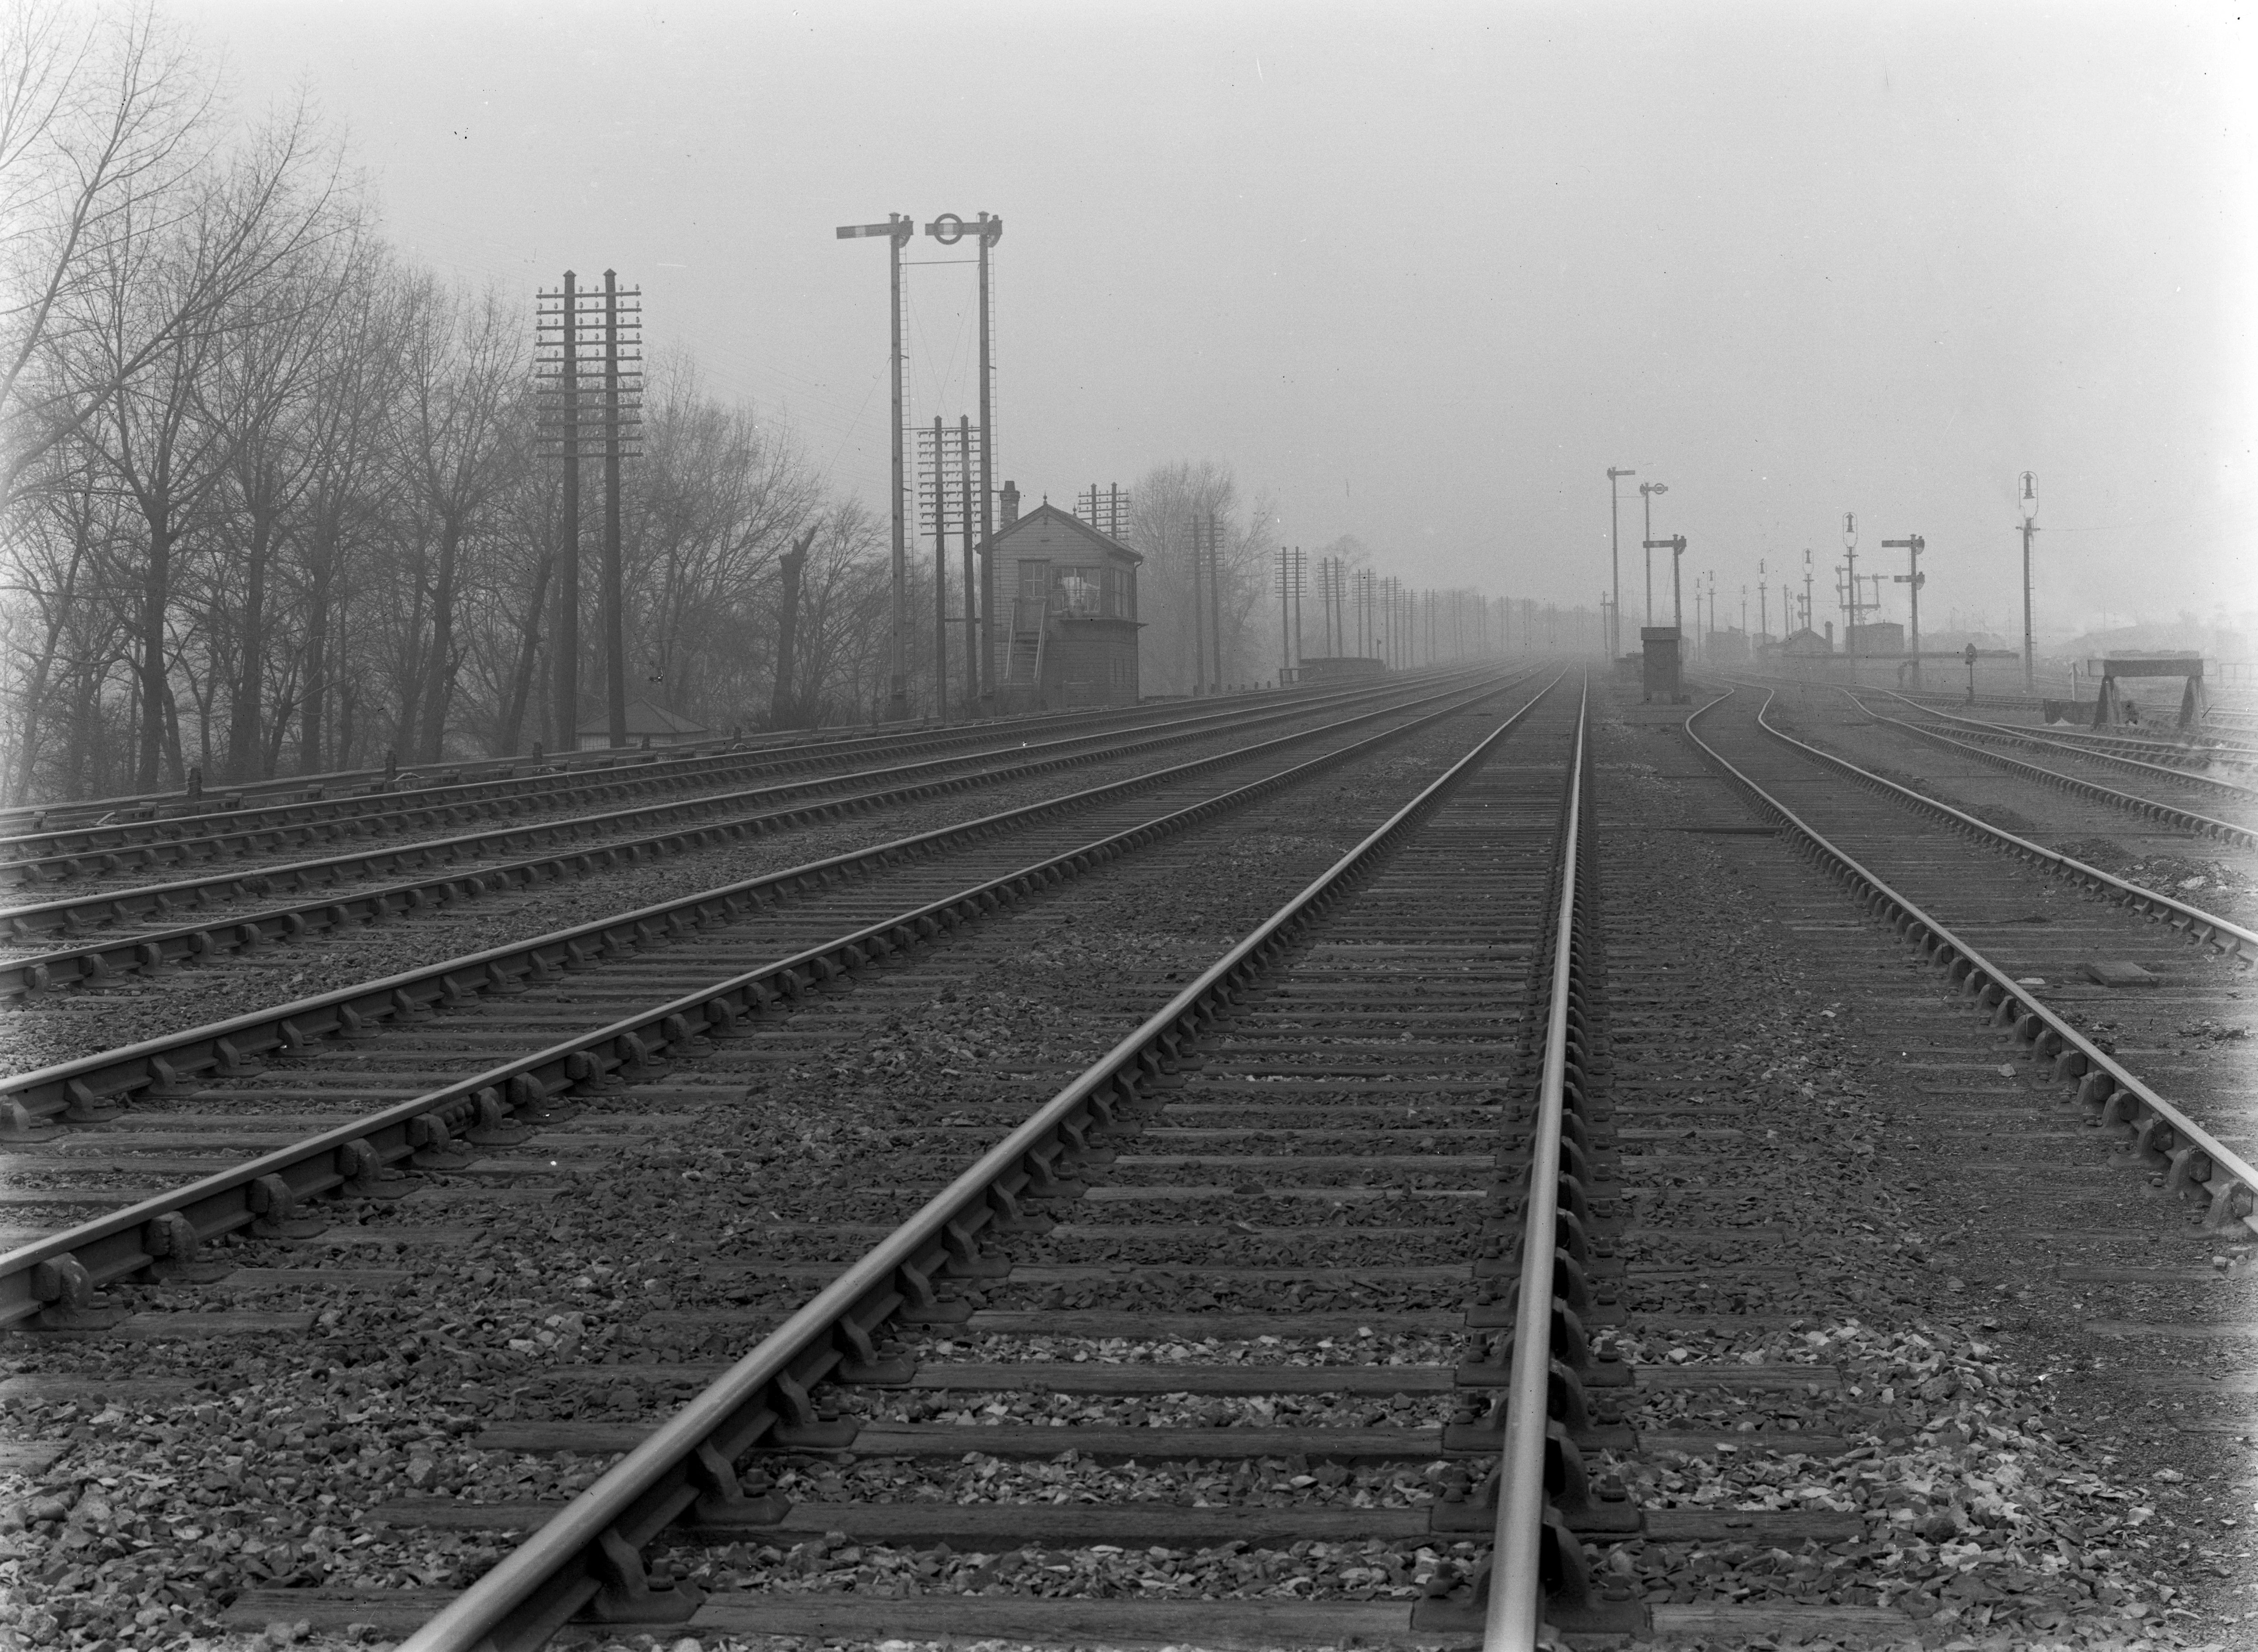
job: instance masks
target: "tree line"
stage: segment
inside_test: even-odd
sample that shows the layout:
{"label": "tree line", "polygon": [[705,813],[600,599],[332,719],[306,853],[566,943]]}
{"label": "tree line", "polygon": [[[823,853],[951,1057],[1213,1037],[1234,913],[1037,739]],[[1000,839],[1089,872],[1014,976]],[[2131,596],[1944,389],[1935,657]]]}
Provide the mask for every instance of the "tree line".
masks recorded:
{"label": "tree line", "polygon": [[[244,124],[224,108],[198,52],[148,4],[106,10],[65,0],[22,0],[0,24],[0,798],[67,799],[182,786],[191,769],[218,783],[575,744],[550,701],[564,465],[541,442],[531,294],[443,282],[385,242],[375,204],[304,106]],[[639,447],[622,482],[620,620],[628,689],[712,731],[862,720],[882,704],[891,624],[884,514],[829,490],[786,426],[707,394],[687,357],[648,363]],[[1138,483],[1129,541],[1144,551],[1145,691],[1191,689],[1191,524],[1213,519],[1221,550],[1226,680],[1257,681],[1276,670],[1262,616],[1271,585],[1268,501],[1243,501],[1226,465],[1188,462],[1158,467]],[[581,580],[580,716],[603,705],[605,661],[598,585]],[[909,669],[930,705],[932,574],[912,557]]]}
{"label": "tree line", "polygon": [[[9,796],[80,797],[181,783],[191,766],[223,781],[355,767],[388,750],[407,762],[573,743],[543,699],[562,466],[537,450],[529,296],[451,287],[396,254],[308,110],[288,110],[243,131],[226,122],[194,52],[150,9],[94,13],[59,4],[11,7],[1,26],[0,199],[8,280],[3,376],[5,702],[0,783]],[[884,594],[882,535],[863,505],[829,495],[787,429],[705,394],[691,361],[652,363],[642,447],[623,493],[623,623],[636,686],[697,722],[834,719],[866,700]],[[792,680],[774,680],[778,562],[799,544]],[[582,680],[601,685],[593,624]]]}

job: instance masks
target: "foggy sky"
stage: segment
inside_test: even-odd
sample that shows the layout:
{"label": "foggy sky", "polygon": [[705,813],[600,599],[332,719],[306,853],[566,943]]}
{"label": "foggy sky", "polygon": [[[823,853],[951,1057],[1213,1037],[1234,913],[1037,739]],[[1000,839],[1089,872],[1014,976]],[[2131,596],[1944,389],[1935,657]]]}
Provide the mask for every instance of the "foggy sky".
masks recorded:
{"label": "foggy sky", "polygon": [[[2223,5],[2112,4],[1365,5],[512,4],[506,0],[185,0],[174,12],[222,53],[246,115],[303,89],[345,133],[398,245],[448,275],[521,291],[610,266],[643,288],[648,345],[693,356],[714,390],[785,415],[834,482],[884,507],[887,459],[884,242],[835,242],[837,223],[998,212],[998,473],[1055,501],[1175,457],[1217,457],[1277,507],[1279,540],[1311,547],[1353,533],[1411,581],[1590,603],[1608,582],[1608,465],[1668,484],[1655,528],[1690,535],[1686,572],[1715,569],[1731,620],[1739,588],[1814,551],[1825,616],[1843,510],[1858,512],[1862,568],[1883,537],[1926,536],[1924,630],[1982,612],[2003,633],[2018,625],[2017,471],[2038,473],[2041,634],[2127,616],[2258,608],[2248,532],[2258,349],[2253,349],[2251,27]],[[912,270],[913,418],[971,410],[970,268],[943,263]],[[1637,481],[1623,484],[1625,620],[1641,618]]]}

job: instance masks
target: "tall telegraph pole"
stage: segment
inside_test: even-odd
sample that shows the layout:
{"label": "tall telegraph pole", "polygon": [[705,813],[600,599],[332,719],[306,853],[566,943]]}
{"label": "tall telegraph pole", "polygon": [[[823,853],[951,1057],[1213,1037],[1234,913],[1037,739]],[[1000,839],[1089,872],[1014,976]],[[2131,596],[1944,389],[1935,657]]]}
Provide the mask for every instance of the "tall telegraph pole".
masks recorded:
{"label": "tall telegraph pole", "polygon": [[948,479],[945,424],[941,416],[935,414],[933,427],[934,509],[933,518],[934,558],[934,715],[944,727],[948,719],[948,536],[947,528]]}
{"label": "tall telegraph pole", "polygon": [[1210,635],[1213,649],[1213,673],[1211,682],[1212,693],[1221,694],[1223,688],[1224,664],[1220,599],[1221,575],[1218,527],[1215,512],[1210,511],[1207,516],[1207,535],[1209,563]]}
{"label": "tall telegraph pole", "polygon": [[604,532],[601,592],[605,637],[607,741],[615,749],[628,744],[621,504],[621,462],[626,454],[627,427],[635,423],[638,387],[640,289],[620,289],[614,270],[604,272]]}
{"label": "tall telegraph pole", "polygon": [[1203,526],[1199,514],[1195,514],[1190,520],[1191,586],[1190,599],[1194,624],[1194,658],[1192,674],[1192,692],[1196,698],[1205,693],[1204,681],[1206,654],[1206,609],[1202,594]]}
{"label": "tall telegraph pole", "polygon": [[537,324],[537,337],[557,353],[542,374],[550,381],[545,387],[555,399],[551,424],[557,433],[562,486],[561,518],[554,555],[557,587],[557,619],[552,635],[551,730],[557,751],[569,752],[575,748],[579,722],[578,698],[579,474],[579,296],[575,272],[566,271],[558,292],[543,295],[542,318]]}
{"label": "tall telegraph pole", "polygon": [[[983,690],[983,670],[979,663],[982,632],[976,617],[982,612],[976,604],[975,556],[974,468],[971,460],[971,433],[969,415],[961,415],[959,429],[961,522],[962,535],[962,586],[965,649],[965,716],[968,720],[978,716],[978,700]],[[984,467],[984,427],[983,464]]]}

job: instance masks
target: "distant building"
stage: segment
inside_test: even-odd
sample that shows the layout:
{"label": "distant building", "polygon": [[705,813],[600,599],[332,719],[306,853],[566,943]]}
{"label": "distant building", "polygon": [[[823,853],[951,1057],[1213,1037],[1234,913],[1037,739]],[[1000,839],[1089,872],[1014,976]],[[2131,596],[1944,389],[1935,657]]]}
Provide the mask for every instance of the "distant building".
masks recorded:
{"label": "distant building", "polygon": [[1017,488],[1007,481],[1002,494],[1004,520],[991,545],[998,581],[998,711],[1136,704],[1140,696],[1138,650],[1138,572],[1144,557],[1125,543],[1046,502],[1020,517]]}
{"label": "distant building", "polygon": [[1296,669],[1289,670],[1286,674],[1288,680],[1306,684],[1346,683],[1380,677],[1385,674],[1386,667],[1381,660],[1374,657],[1341,656],[1304,657]]}
{"label": "distant building", "polygon": [[[630,748],[669,747],[695,743],[711,738],[710,731],[642,698],[629,701],[626,708],[627,743]],[[583,722],[576,732],[577,748],[583,751],[607,749],[610,746],[608,715],[600,715]]]}
{"label": "distant building", "polygon": [[1709,631],[1703,635],[1704,663],[1713,666],[1745,665],[1750,658],[1750,640],[1747,634],[1736,628]]}
{"label": "distant building", "polygon": [[1793,632],[1779,643],[1778,652],[1784,656],[1797,657],[1826,656],[1834,654],[1832,621],[1828,621],[1826,635],[1807,627]]}
{"label": "distant building", "polygon": [[1872,622],[1847,627],[1845,634],[1845,652],[1855,656],[1899,656],[1906,653],[1905,627],[1896,622]]}

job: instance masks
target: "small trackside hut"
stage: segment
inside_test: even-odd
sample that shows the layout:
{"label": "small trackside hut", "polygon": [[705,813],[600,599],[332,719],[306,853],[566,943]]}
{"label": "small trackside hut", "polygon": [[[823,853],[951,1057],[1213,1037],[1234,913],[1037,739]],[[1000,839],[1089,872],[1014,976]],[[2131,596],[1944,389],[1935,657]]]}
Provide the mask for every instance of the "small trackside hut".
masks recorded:
{"label": "small trackside hut", "polygon": [[1017,514],[1017,490],[1007,483],[1003,493],[1004,524],[994,535],[990,551],[999,576],[997,676],[999,713],[1138,703],[1140,693],[1138,652],[1138,571],[1144,558],[1125,543],[1046,502],[1023,516]]}
{"label": "small trackside hut", "polygon": [[[708,729],[639,697],[627,703],[625,724],[628,748],[651,748],[694,744],[712,738]],[[600,714],[580,724],[576,732],[576,748],[582,751],[607,749],[610,744],[608,721]]]}

